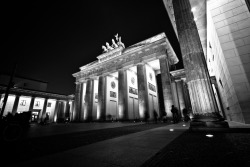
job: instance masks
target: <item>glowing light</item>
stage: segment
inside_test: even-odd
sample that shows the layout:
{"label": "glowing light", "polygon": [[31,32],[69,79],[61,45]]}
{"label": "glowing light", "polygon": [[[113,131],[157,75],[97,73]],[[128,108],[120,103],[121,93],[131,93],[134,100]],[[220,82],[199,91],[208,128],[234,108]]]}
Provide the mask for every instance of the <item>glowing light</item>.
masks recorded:
{"label": "glowing light", "polygon": [[170,131],[174,131],[174,129],[170,129]]}
{"label": "glowing light", "polygon": [[184,127],[187,125],[183,124]]}
{"label": "glowing light", "polygon": [[213,136],[212,134],[207,134],[206,136],[210,138],[214,137]]}
{"label": "glowing light", "polygon": [[194,6],[191,10],[192,12],[196,11],[196,8]]}
{"label": "glowing light", "polygon": [[194,18],[194,21],[198,20],[196,19],[198,18]]}

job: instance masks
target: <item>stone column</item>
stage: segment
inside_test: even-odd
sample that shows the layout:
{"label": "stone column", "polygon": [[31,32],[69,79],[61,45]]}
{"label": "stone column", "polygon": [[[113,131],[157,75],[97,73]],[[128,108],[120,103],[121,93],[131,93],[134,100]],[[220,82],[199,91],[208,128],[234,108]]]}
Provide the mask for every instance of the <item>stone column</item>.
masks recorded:
{"label": "stone column", "polygon": [[39,114],[38,123],[42,122],[43,121],[44,121],[46,115],[46,111],[48,99],[46,98],[44,101],[43,109],[41,110]]}
{"label": "stone column", "polygon": [[[218,111],[212,89],[209,74],[207,69],[204,55],[201,43],[196,25],[194,19],[193,14],[191,11],[191,6],[189,0],[174,0],[173,5],[176,22],[177,29],[183,61],[184,66],[191,99],[192,108],[194,115],[194,119],[201,122],[202,126],[210,126],[211,121],[218,121],[219,119],[217,115]],[[191,121],[191,127],[194,125]],[[210,123],[205,123],[209,121]]]}
{"label": "stone column", "polygon": [[66,101],[66,106],[64,107],[66,107],[65,111],[65,115],[64,116],[66,120],[66,117],[69,121],[70,113],[70,109],[69,100]]}
{"label": "stone column", "polygon": [[15,115],[17,112],[18,105],[19,103],[20,95],[16,95],[15,100],[13,105],[12,114],[13,115]]}
{"label": "stone column", "polygon": [[78,83],[80,82],[76,83],[76,87],[75,98],[75,110],[73,112],[73,122],[79,122],[80,120],[81,107],[82,97],[82,83]]}
{"label": "stone column", "polygon": [[188,86],[185,82],[183,84],[183,88],[184,100],[186,108],[189,110],[191,109],[191,105],[189,91],[188,90]]}
{"label": "stone column", "polygon": [[59,102],[57,99],[56,102],[53,116],[52,119],[54,120],[51,122],[57,122],[57,115],[59,107]]}
{"label": "stone column", "polygon": [[175,81],[171,81],[171,91],[173,99],[173,104],[178,110],[178,115],[181,116],[181,114],[179,100],[177,89],[177,85]]}
{"label": "stone column", "polygon": [[97,119],[100,121],[105,121],[106,115],[106,76],[99,76],[98,83],[98,98],[97,115]]}
{"label": "stone column", "polygon": [[75,109],[75,102],[76,101],[72,100],[71,110],[70,115],[70,122],[73,122],[73,116]]}
{"label": "stone column", "polygon": [[171,108],[171,107],[173,104],[173,99],[171,91],[171,80],[169,70],[169,65],[166,57],[162,57],[159,59],[160,65],[161,74],[162,88],[164,100],[165,112],[166,110],[167,117],[172,117]]}
{"label": "stone column", "polygon": [[31,99],[29,107],[29,111],[32,111],[33,109],[35,98],[36,97],[31,97]]}
{"label": "stone column", "polygon": [[85,103],[84,119],[86,121],[91,121],[92,119],[93,104],[94,100],[93,97],[94,99],[94,80],[92,79],[88,79],[87,82],[86,88]]}
{"label": "stone column", "polygon": [[161,119],[163,115],[162,115],[160,106],[159,97],[158,88],[157,79],[157,75],[155,71],[155,83],[157,95],[157,99],[158,111],[158,115]]}
{"label": "stone column", "polygon": [[127,120],[128,118],[128,102],[127,95],[128,97],[127,91],[128,87],[127,89],[127,71],[123,69],[119,69],[121,70],[118,70],[118,108],[119,116],[119,120]]}
{"label": "stone column", "polygon": [[[138,89],[138,97],[139,109],[140,119],[142,120],[149,119],[149,111],[148,96],[147,79],[146,72],[146,68],[144,64],[138,64],[137,67],[137,71]],[[146,117],[147,115],[147,119]]]}
{"label": "stone column", "polygon": [[58,108],[57,115],[57,122],[64,122],[65,118],[66,106],[66,101],[61,101],[60,103],[60,107]]}
{"label": "stone column", "polygon": [[178,99],[179,103],[180,113],[182,115],[179,115],[183,117],[182,111],[185,107],[186,108],[184,99],[183,88],[183,81],[181,80],[177,81],[176,82],[176,86],[178,95]]}
{"label": "stone column", "polygon": [[80,108],[79,115],[79,119],[82,123],[84,121],[85,107],[85,103],[86,89],[86,82],[82,82],[84,83],[81,83],[81,88],[80,92],[81,90],[80,94],[81,98],[79,99],[81,99],[80,104],[81,105]]}

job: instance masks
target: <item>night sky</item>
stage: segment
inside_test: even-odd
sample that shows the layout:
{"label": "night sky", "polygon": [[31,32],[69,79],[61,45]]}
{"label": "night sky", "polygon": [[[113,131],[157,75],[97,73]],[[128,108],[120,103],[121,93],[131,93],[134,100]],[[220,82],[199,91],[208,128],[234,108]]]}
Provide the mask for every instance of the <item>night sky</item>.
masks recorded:
{"label": "night sky", "polygon": [[[164,31],[180,59],[180,51],[174,31],[171,26],[162,0],[155,0],[149,1],[141,0],[105,1],[83,0],[85,1],[75,2],[55,1],[48,3],[44,1],[35,2],[31,3],[23,2],[14,3],[13,1],[9,1],[2,4],[2,41],[4,42],[1,57],[0,72],[10,74],[15,61],[18,61],[16,75],[49,82],[47,91],[57,93],[69,95],[74,94],[75,88],[75,80],[72,74],[78,72],[80,67],[97,59],[96,57],[102,53],[102,46],[107,42],[111,43],[111,39],[118,33],[126,47],[156,35]],[[179,63],[176,68],[181,68],[183,64]]]}

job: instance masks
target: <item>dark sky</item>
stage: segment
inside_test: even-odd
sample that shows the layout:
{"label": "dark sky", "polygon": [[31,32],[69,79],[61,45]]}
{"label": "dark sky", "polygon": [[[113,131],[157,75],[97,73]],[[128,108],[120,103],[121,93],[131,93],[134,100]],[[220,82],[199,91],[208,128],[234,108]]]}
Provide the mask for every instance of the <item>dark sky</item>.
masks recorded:
{"label": "dark sky", "polygon": [[63,94],[74,94],[75,88],[75,80],[72,74],[79,71],[79,67],[96,60],[96,57],[102,53],[102,46],[107,42],[111,43],[111,40],[117,32],[122,37],[122,41],[127,47],[141,41],[156,35],[162,32],[165,32],[176,52],[178,57],[181,57],[174,31],[171,26],[162,0],[157,0],[147,1],[143,0],[105,1],[84,0],[79,2],[54,1],[49,3],[42,1],[30,3],[23,2],[15,3],[11,1],[2,4],[2,28],[1,33],[4,41],[0,64],[0,73],[11,73],[14,61],[18,59],[18,63],[16,75],[27,77],[48,82],[48,91]]}

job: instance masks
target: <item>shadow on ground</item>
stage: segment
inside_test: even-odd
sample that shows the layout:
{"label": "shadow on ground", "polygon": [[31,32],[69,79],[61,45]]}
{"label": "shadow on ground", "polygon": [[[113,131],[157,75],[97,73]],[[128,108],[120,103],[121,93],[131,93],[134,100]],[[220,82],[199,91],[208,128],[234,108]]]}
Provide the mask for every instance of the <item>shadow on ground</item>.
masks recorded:
{"label": "shadow on ground", "polygon": [[210,138],[205,136],[208,133],[202,132],[193,132],[187,131],[181,135],[151,158],[145,162],[142,166],[145,167],[156,167],[162,166],[175,167],[179,166],[192,167],[200,166],[205,167],[225,166],[229,167],[234,166],[250,166],[250,135],[249,131],[239,132],[235,133],[235,132],[230,133],[228,132],[225,133],[221,132],[213,132],[214,136]]}
{"label": "shadow on ground", "polygon": [[70,133],[50,136],[36,138],[32,138],[24,139],[20,141],[16,142],[6,143],[1,142],[0,147],[3,154],[1,158],[2,163],[6,164],[10,164],[17,163],[23,161],[32,159],[43,156],[60,152],[72,149],[86,145],[113,138],[134,133],[151,129],[168,125],[167,123],[160,123],[156,124],[152,123],[142,124],[115,128],[111,128],[95,130],[79,132]]}

